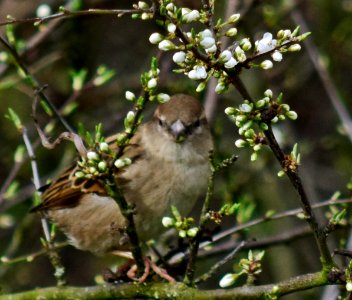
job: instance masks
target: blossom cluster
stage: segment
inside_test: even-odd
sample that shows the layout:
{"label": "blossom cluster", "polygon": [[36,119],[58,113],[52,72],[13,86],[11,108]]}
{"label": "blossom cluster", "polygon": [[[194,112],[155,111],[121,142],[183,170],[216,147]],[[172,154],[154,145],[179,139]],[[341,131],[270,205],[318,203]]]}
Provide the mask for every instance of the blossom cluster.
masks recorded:
{"label": "blossom cluster", "polygon": [[[262,145],[266,143],[265,137],[262,131],[268,130],[270,124],[285,120],[287,118],[293,120],[297,119],[297,113],[291,110],[289,105],[282,102],[282,93],[276,98],[273,97],[273,92],[269,89],[264,92],[264,97],[258,100],[254,103],[250,102],[247,100],[236,108],[234,107],[226,107],[225,112],[236,125],[239,129],[238,132],[243,138],[236,140],[235,144],[237,148],[247,147],[251,147],[254,152],[251,157],[252,162],[257,159],[257,153],[262,147]],[[260,133],[255,131],[255,125],[261,129]]]}
{"label": "blossom cluster", "polygon": [[[182,7],[177,7],[172,0],[162,0],[160,8],[161,14],[165,16],[164,23],[166,34],[155,32],[150,35],[149,40],[152,44],[158,45],[158,48],[163,51],[176,51],[173,55],[173,60],[178,66],[176,72],[185,74],[192,80],[199,81],[197,91],[199,92],[204,89],[209,78],[213,76],[219,80],[215,89],[216,93],[223,93],[228,89],[233,71],[238,72],[243,67],[258,67],[265,70],[273,67],[273,61],[278,62],[282,61],[284,53],[288,52],[299,51],[301,47],[299,43],[306,38],[308,34],[299,35],[299,26],[292,33],[290,29],[281,30],[277,33],[275,39],[270,32],[265,33],[261,39],[254,41],[249,37],[241,38],[237,38],[238,29],[236,25],[240,18],[240,14],[233,14],[228,19],[223,22],[220,19],[214,26],[206,28],[197,32],[194,28],[189,31],[183,31],[183,25],[197,21],[204,24],[208,24],[209,20],[206,12],[202,10],[193,10]],[[221,43],[219,38],[226,37],[232,39],[231,46],[225,49],[221,49]],[[261,63],[253,63],[257,60],[261,60]]]}
{"label": "blossom cluster", "polygon": [[163,226],[167,228],[175,228],[178,232],[179,237],[183,238],[190,237],[195,237],[198,232],[198,228],[194,226],[194,219],[189,217],[187,218],[182,217],[179,212],[175,206],[171,206],[173,217],[163,217],[162,222]]}
{"label": "blossom cluster", "polygon": [[262,272],[262,267],[261,262],[264,256],[265,252],[263,251],[258,252],[254,252],[250,250],[248,254],[248,258],[244,258],[240,260],[239,265],[241,270],[237,273],[229,273],[223,276],[219,283],[220,287],[224,288],[233,285],[239,277],[243,275],[247,276],[247,284],[253,284],[253,280]]}

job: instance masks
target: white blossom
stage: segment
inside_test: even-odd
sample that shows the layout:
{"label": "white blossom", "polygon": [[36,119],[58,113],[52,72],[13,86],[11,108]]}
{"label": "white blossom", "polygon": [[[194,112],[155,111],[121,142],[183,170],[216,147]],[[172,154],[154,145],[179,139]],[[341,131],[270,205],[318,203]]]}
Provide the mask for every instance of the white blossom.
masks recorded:
{"label": "white blossom", "polygon": [[106,171],[107,167],[107,163],[104,161],[100,161],[98,164],[98,169],[101,171]]}
{"label": "white blossom", "polygon": [[188,77],[193,80],[196,80],[203,79],[207,78],[207,74],[206,70],[204,66],[200,66],[196,65],[188,74]]}
{"label": "white blossom", "polygon": [[189,23],[195,21],[196,21],[200,18],[200,14],[199,11],[195,10],[191,10],[187,8],[182,8],[181,12],[182,14],[182,19],[185,23]]}
{"label": "white blossom", "polygon": [[162,220],[162,225],[167,228],[171,227],[174,223],[174,219],[173,219],[169,217],[163,217]]}
{"label": "white blossom", "polygon": [[240,110],[240,111],[248,113],[252,111],[252,106],[246,103],[242,103],[244,104],[241,104],[239,108]]}
{"label": "white blossom", "polygon": [[174,33],[176,29],[176,25],[172,23],[169,23],[167,26],[167,31],[170,33]]}
{"label": "white blossom", "polygon": [[233,285],[236,279],[234,275],[235,274],[231,274],[229,273],[227,274],[221,279],[219,283],[220,287],[224,288]]}
{"label": "white blossom", "polygon": [[172,42],[168,40],[163,40],[158,44],[158,48],[163,51],[167,51],[173,49],[174,49],[175,45]]}
{"label": "white blossom", "polygon": [[215,92],[218,94],[219,94],[223,93],[226,89],[226,86],[223,82],[219,81],[215,88]]}
{"label": "white blossom", "polygon": [[224,110],[225,114],[229,115],[233,115],[236,111],[234,107],[228,107]]}
{"label": "white blossom", "polygon": [[36,13],[37,17],[42,18],[49,16],[51,13],[51,7],[49,5],[45,4],[40,4],[42,5],[39,5],[36,11]]}
{"label": "white blossom", "polygon": [[261,68],[265,70],[270,69],[274,66],[273,65],[272,61],[268,60],[264,60],[266,61],[263,61],[260,65]]}
{"label": "white blossom", "polygon": [[213,36],[212,32],[208,29],[204,29],[206,30],[199,32],[199,36],[202,38],[209,37],[213,37]]}
{"label": "white blossom", "polygon": [[149,38],[150,43],[153,44],[157,44],[163,40],[163,36],[159,33],[152,33]]}
{"label": "white blossom", "polygon": [[294,44],[290,46],[289,45],[288,51],[292,52],[299,51],[301,50],[301,46],[298,44]]}
{"label": "white blossom", "polygon": [[160,93],[157,95],[157,99],[159,103],[165,103],[169,101],[170,100],[170,96],[168,94],[164,93]]}
{"label": "white blossom", "polygon": [[264,53],[265,53],[272,50],[276,47],[277,43],[277,40],[272,38],[272,34],[268,32],[267,32],[262,36],[264,37],[260,40],[256,42],[256,49],[259,54]]}
{"label": "white blossom", "polygon": [[184,62],[186,58],[186,53],[182,51],[181,51],[174,53],[173,58],[173,60],[174,62],[179,64]]}
{"label": "white blossom", "polygon": [[166,9],[169,11],[173,11],[175,6],[174,5],[172,2],[166,5]]}
{"label": "white blossom", "polygon": [[200,41],[200,45],[205,49],[207,49],[213,46],[214,44],[215,46],[215,39],[212,37],[205,37]]}
{"label": "white blossom", "polygon": [[196,227],[194,227],[187,230],[187,236],[191,237],[195,237],[198,232],[198,228]]}
{"label": "white blossom", "polygon": [[249,39],[250,38],[244,38],[241,42],[241,46],[244,51],[247,51],[251,49],[252,45]]}
{"label": "white blossom", "polygon": [[232,57],[231,57],[229,61],[228,61],[224,64],[225,68],[231,69],[231,68],[235,67],[238,63],[236,59]]}
{"label": "white blossom", "polygon": [[352,292],[352,282],[347,282],[346,285],[346,291],[348,292]]}
{"label": "white blossom", "polygon": [[109,149],[109,145],[105,142],[103,142],[99,144],[99,149],[103,152],[107,152]]}
{"label": "white blossom", "polygon": [[226,62],[227,62],[232,58],[232,54],[231,51],[227,50],[223,50],[225,51],[221,52],[220,56],[219,56],[221,61]]}
{"label": "white blossom", "polygon": [[136,98],[134,93],[129,91],[126,91],[125,94],[125,98],[130,101],[136,100],[134,99]]}
{"label": "white blossom", "polygon": [[157,85],[157,80],[154,78],[153,78],[149,80],[147,84],[147,87],[150,89],[155,88]]}
{"label": "white blossom", "polygon": [[238,61],[243,62],[246,60],[246,56],[244,51],[243,51],[241,47],[237,46],[235,50],[236,56],[238,60]]}
{"label": "white blossom", "polygon": [[149,7],[149,6],[146,2],[142,1],[139,1],[138,4],[138,8],[141,9],[148,9]]}
{"label": "white blossom", "polygon": [[215,44],[209,48],[208,47],[205,51],[208,53],[215,53],[217,50],[217,48]]}
{"label": "white blossom", "polygon": [[87,158],[90,160],[98,160],[99,158],[99,156],[96,152],[92,151],[88,151],[87,154]]}
{"label": "white blossom", "polygon": [[278,62],[282,61],[283,57],[282,53],[277,50],[270,56],[272,56],[273,60]]}
{"label": "white blossom", "polygon": [[273,93],[271,89],[267,89],[264,93],[265,96],[271,98],[273,97]]}
{"label": "white blossom", "polygon": [[123,159],[117,159],[114,163],[114,164],[116,168],[120,168],[130,165],[132,162],[130,158],[125,158]]}

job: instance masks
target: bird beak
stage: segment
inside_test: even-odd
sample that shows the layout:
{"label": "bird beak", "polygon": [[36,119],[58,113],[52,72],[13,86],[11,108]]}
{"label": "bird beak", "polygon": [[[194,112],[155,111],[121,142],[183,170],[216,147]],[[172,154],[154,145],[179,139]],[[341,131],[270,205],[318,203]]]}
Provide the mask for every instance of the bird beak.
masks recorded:
{"label": "bird beak", "polygon": [[177,143],[182,143],[186,138],[186,128],[184,124],[179,120],[176,120],[170,127],[170,131],[172,135]]}

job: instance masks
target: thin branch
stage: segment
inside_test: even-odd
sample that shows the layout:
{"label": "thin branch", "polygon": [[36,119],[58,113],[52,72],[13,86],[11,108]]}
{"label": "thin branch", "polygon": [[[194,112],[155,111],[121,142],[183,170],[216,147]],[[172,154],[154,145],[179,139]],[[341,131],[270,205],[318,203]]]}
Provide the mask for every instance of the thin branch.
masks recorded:
{"label": "thin branch", "polygon": [[36,25],[56,19],[64,19],[73,17],[86,16],[109,15],[115,15],[119,16],[134,14],[139,13],[137,14],[146,13],[152,13],[152,9],[92,9],[76,11],[72,11],[63,7],[61,11],[57,13],[44,17],[38,17],[22,19],[18,19],[12,18],[6,21],[0,22],[0,26],[12,24],[35,23]]}
{"label": "thin branch", "polygon": [[43,91],[43,89],[36,79],[34,77],[29,71],[23,62],[16,49],[9,44],[4,38],[0,37],[0,43],[3,44],[13,57],[17,66],[25,75],[29,80],[30,78],[30,84],[33,89],[33,91],[39,95],[41,99],[43,99],[48,105],[52,110],[60,121],[68,131],[73,132],[73,131],[71,127],[61,115],[54,105],[52,103],[46,96]]}
{"label": "thin branch", "polygon": [[[200,248],[203,249],[207,246],[214,244],[220,240],[230,236],[240,231],[245,230],[258,225],[268,222],[272,220],[277,220],[293,216],[297,217],[297,215],[305,212],[300,208],[294,209],[274,214],[270,216],[264,216],[260,218],[255,219],[246,223],[235,226],[221,232],[213,236],[211,241],[205,241],[200,244]],[[312,205],[312,209],[316,209],[332,205],[342,205],[352,203],[352,199],[342,199],[340,200],[331,199]],[[189,252],[176,253],[178,254],[173,255],[169,262],[171,264],[178,262],[184,258],[184,257],[189,255]]]}
{"label": "thin branch", "polygon": [[195,281],[196,284],[201,283],[199,282],[205,281],[209,279],[224,265],[228,262],[234,259],[234,258],[237,254],[246,244],[245,240],[244,242],[243,240],[240,244],[234,248],[227,256],[220,261],[218,262],[209,269],[206,273],[202,275],[198,278]]}
{"label": "thin branch", "polygon": [[216,172],[233,164],[237,160],[237,156],[234,155],[228,159],[223,160],[221,163],[216,166],[214,163],[213,153],[210,152],[209,161],[211,172],[208,179],[208,187],[206,196],[203,205],[202,209],[198,228],[199,229],[195,237],[191,240],[190,244],[189,253],[189,259],[184,280],[184,283],[188,285],[193,285],[194,275],[195,271],[197,254],[199,249],[200,242],[203,232],[205,228],[205,225],[208,220],[207,214],[209,210],[211,200],[213,195],[214,183],[214,177]]}

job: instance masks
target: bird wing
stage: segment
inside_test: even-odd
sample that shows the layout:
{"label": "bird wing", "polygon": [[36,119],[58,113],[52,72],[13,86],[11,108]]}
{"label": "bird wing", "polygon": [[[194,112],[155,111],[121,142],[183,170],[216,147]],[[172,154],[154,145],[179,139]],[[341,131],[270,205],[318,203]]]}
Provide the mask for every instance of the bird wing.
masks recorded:
{"label": "bird wing", "polygon": [[[42,193],[41,197],[43,202],[31,209],[31,212],[65,208],[77,206],[82,195],[89,193],[95,193],[103,196],[107,196],[103,183],[97,179],[93,179],[79,178],[75,176],[76,172],[80,169],[76,161],[67,169],[55,179],[52,183],[41,188]],[[134,162],[140,158],[143,154],[143,150],[140,144],[140,138],[138,135],[134,135],[129,144],[124,150],[121,158],[130,158]],[[128,184],[128,181],[123,178],[124,169],[119,169],[116,174],[116,181],[122,189],[124,185]],[[116,144],[116,136],[108,137],[106,141],[112,151],[118,151],[118,147]]]}

